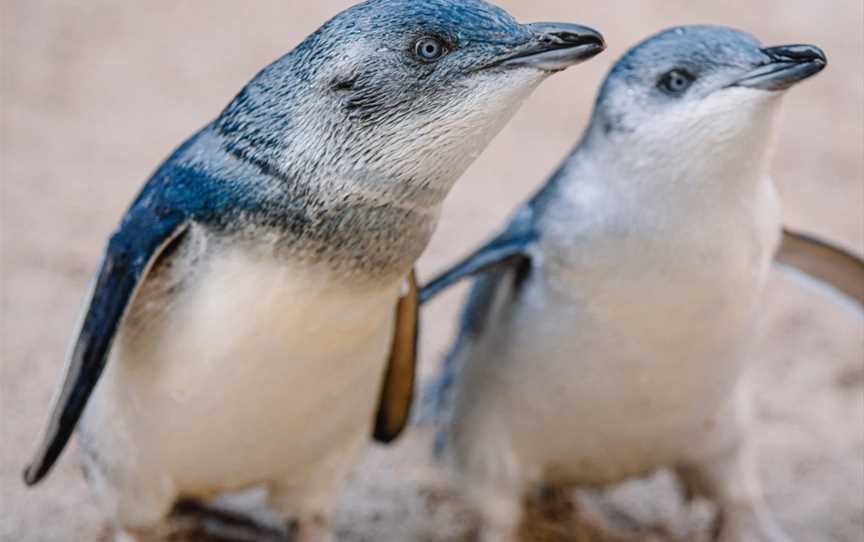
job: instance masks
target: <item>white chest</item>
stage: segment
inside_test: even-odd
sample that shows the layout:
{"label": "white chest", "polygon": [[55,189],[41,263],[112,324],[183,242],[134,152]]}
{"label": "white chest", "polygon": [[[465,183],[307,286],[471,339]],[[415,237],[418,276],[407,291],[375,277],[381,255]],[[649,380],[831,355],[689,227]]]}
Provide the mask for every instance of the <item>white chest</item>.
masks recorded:
{"label": "white chest", "polygon": [[580,482],[603,483],[681,459],[682,454],[705,440],[731,400],[753,330],[755,310],[777,241],[780,223],[772,190],[768,189],[752,207],[729,208],[730,214],[678,215],[680,219],[634,214],[639,210],[606,203],[599,208],[607,215],[578,225],[567,224],[545,241],[533,277],[527,282],[516,303],[498,313],[489,333],[475,351],[473,367],[468,367],[465,388],[479,387],[471,379],[488,379],[494,370],[497,394],[478,401],[496,404],[488,412],[511,412],[514,444],[532,463],[561,471]]}
{"label": "white chest", "polygon": [[135,323],[126,326],[119,338],[100,400],[127,441],[159,462],[155,470],[169,474],[179,486],[192,490],[225,490],[299,473],[307,473],[328,454],[350,449],[369,435],[392,335],[397,286],[367,289],[354,287],[324,273],[313,272],[249,247],[229,247],[207,255],[193,279],[175,294],[150,297],[145,289],[136,302],[151,305]]}

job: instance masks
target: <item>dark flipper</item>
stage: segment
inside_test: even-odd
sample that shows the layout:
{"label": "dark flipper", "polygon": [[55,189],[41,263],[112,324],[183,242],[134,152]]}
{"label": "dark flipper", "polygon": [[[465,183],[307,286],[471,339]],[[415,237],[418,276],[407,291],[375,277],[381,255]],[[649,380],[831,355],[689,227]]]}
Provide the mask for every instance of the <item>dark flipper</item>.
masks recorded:
{"label": "dark flipper", "polygon": [[[415,420],[418,425],[442,425],[450,417],[453,401],[453,392],[460,371],[465,360],[463,353],[476,340],[483,335],[500,299],[506,299],[513,295],[520,282],[521,267],[500,267],[476,277],[463,306],[457,339],[444,360],[442,366],[434,378],[424,386]],[[440,434],[435,445],[436,454],[442,451],[443,441]]]}
{"label": "dark flipper", "polygon": [[[425,388],[421,398],[417,423],[444,427],[452,414],[456,382],[466,360],[465,352],[471,350],[474,343],[482,338],[495,314],[504,303],[512,302],[532,270],[531,246],[537,239],[533,221],[533,206],[529,204],[519,210],[505,231],[475,253],[444,273],[421,291],[421,300],[427,301],[448,287],[463,279],[475,278],[462,311],[457,339],[447,356],[439,373]],[[435,441],[434,452],[439,458],[445,447],[445,432],[438,432]]]}
{"label": "dark flipper", "polygon": [[424,304],[448,288],[464,279],[482,274],[500,268],[517,267],[531,258],[527,254],[529,245],[536,240],[536,233],[533,227],[533,209],[529,206],[525,206],[518,212],[506,230],[490,242],[456,265],[452,267],[434,279],[421,289],[420,296],[420,303]]}
{"label": "dark flipper", "polygon": [[417,351],[419,310],[418,290],[413,270],[407,280],[407,291],[401,296],[396,309],[395,330],[391,352],[382,389],[373,437],[381,443],[390,443],[400,435],[408,423],[414,391]]}
{"label": "dark flipper", "polygon": [[780,249],[776,257],[776,262],[798,269],[808,275],[836,289],[856,302],[860,307],[864,308],[864,260],[857,256],[820,240],[784,229],[783,239]]}
{"label": "dark flipper", "polygon": [[45,436],[32,462],[25,471],[24,480],[29,486],[38,483],[49,471],[68,442],[82,414],[90,396],[105,366],[113,340],[134,294],[163,249],[187,230],[187,224],[182,213],[160,207],[150,200],[139,201],[129,212],[120,227],[110,240],[92,290],[91,296],[73,349],[69,358],[64,382],[56,399]]}
{"label": "dark flipper", "polygon": [[[440,425],[450,416],[454,386],[464,360],[463,352],[475,340],[482,335],[500,299],[506,294],[514,294],[532,268],[530,248],[537,238],[533,220],[533,206],[529,203],[518,211],[504,231],[476,252],[442,274],[421,290],[421,303],[429,300],[450,286],[464,279],[475,278],[462,313],[458,336],[455,344],[447,356],[437,377],[426,386],[421,398],[417,423]],[[440,435],[436,440],[436,451],[440,452],[444,444]]]}

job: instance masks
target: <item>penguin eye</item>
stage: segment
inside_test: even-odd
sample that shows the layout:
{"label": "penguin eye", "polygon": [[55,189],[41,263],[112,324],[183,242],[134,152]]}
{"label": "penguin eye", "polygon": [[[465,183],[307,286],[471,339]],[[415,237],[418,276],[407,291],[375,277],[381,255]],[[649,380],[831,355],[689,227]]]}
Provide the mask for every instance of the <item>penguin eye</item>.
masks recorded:
{"label": "penguin eye", "polygon": [[658,87],[663,91],[668,94],[676,96],[683,94],[692,84],[696,77],[684,70],[672,70],[663,75],[658,82]]}
{"label": "penguin eye", "polygon": [[424,37],[417,41],[414,48],[415,57],[424,62],[435,62],[449,52],[446,44],[439,39],[432,37]]}

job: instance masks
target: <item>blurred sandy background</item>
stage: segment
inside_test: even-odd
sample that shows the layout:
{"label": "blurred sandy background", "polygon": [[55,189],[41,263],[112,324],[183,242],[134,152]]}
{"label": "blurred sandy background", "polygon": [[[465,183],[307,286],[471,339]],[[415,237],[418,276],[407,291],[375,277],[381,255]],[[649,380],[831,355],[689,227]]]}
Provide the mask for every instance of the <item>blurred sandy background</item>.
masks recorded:
{"label": "blurred sandy background", "polygon": [[[0,539],[9,542],[97,540],[101,521],[79,473],[75,446],[65,454],[47,483],[25,492],[19,475],[42,427],[89,275],[96,265],[105,239],[148,174],[176,145],[215,115],[257,70],[284,53],[350,1],[259,0],[245,3],[227,0],[143,1],[2,0],[2,354],[0,430]],[[864,252],[864,10],[861,0],[736,0],[729,2],[681,0],[602,1],[550,0],[503,0],[499,2],[522,21],[571,20],[601,28],[611,45],[606,55],[548,81],[461,181],[448,202],[438,233],[419,266],[426,278],[491,234],[515,205],[544,179],[580,135],[600,80],[615,58],[636,41],[662,28],[683,23],[723,23],[753,32],[767,44],[810,41],[825,48],[830,69],[790,93],[774,171],[782,193],[787,222]],[[767,295],[757,359],[759,423],[751,434],[762,458],[757,470],[775,514],[801,542],[864,540],[864,319],[849,306],[777,272]],[[346,541],[451,540],[468,532],[473,519],[444,491],[435,471],[426,466],[424,435],[412,434],[394,449],[372,449],[345,493],[337,520]],[[424,312],[423,371],[430,372],[445,353],[462,291],[449,294]],[[701,515],[699,510],[678,511],[662,479],[651,505],[667,516]]]}

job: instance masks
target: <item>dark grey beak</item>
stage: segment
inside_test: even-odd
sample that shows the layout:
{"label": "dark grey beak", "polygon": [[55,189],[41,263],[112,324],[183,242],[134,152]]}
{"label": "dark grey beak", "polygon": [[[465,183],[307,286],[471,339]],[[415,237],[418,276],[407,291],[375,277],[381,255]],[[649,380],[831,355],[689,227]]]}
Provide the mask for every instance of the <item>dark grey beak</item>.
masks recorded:
{"label": "dark grey beak", "polygon": [[827,64],[827,59],[823,51],[817,47],[810,45],[788,45],[762,49],[768,60],[732,85],[771,91],[778,91],[785,90],[798,83],[822,71]]}
{"label": "dark grey beak", "polygon": [[496,63],[496,65],[510,67],[531,67],[549,72],[559,71],[594,57],[606,48],[603,36],[598,32],[590,28],[574,24],[560,23],[536,23],[527,25],[530,30],[534,33],[535,37],[513,54]]}

